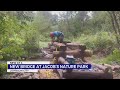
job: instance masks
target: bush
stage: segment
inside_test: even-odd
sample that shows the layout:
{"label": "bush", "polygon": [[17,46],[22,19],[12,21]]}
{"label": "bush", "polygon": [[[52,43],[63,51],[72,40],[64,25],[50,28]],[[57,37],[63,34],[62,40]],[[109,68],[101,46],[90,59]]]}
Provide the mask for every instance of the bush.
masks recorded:
{"label": "bush", "polygon": [[2,60],[9,60],[16,59],[16,58],[21,56],[24,55],[25,51],[24,53],[24,49],[18,46],[8,46],[10,47],[2,48],[1,52],[2,50],[2,56],[3,56]]}
{"label": "bush", "polygon": [[48,43],[50,42],[39,42],[39,48],[41,48],[48,47]]}
{"label": "bush", "polygon": [[0,76],[4,75],[7,71],[7,64],[0,64]]}
{"label": "bush", "polygon": [[113,49],[115,50],[109,55],[105,58],[102,58],[98,60],[96,59],[92,62],[96,63],[103,64],[101,63],[112,64],[110,65],[115,64],[120,64],[120,50],[117,49]]}
{"label": "bush", "polygon": [[112,34],[111,36],[107,33],[109,32],[100,32],[94,35],[87,35],[83,34],[77,38],[73,39],[74,42],[77,42],[85,44],[87,47],[88,48],[94,50],[101,50],[106,49],[110,47],[112,47],[109,49],[113,50],[111,49],[115,47],[113,47],[116,43],[115,42],[115,38]]}
{"label": "bush", "polygon": [[115,63],[120,64],[120,50],[116,49],[115,49],[112,54],[111,54],[106,58],[106,62],[111,64]]}

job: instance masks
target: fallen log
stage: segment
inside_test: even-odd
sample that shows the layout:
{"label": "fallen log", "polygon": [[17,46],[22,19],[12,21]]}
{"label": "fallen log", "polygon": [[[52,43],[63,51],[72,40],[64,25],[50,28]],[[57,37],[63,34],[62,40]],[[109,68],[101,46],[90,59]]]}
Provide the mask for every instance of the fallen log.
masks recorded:
{"label": "fallen log", "polygon": [[68,43],[65,45],[69,48],[73,50],[77,49],[84,50],[82,51],[86,50],[86,46],[84,44],[72,43]]}
{"label": "fallen log", "polygon": [[62,43],[54,42],[53,45],[54,46],[59,50],[57,51],[65,51],[67,47],[66,46],[66,45]]}
{"label": "fallen log", "polygon": [[71,49],[67,47],[66,51],[67,49],[67,51],[71,51]]}
{"label": "fallen log", "polygon": [[107,64],[101,64],[104,66],[111,68],[113,71],[114,67],[114,66]]}
{"label": "fallen log", "polygon": [[110,68],[105,66],[96,64],[91,62],[88,63],[91,64],[91,65],[96,67],[101,70],[107,73],[111,70]]}
{"label": "fallen log", "polygon": [[85,50],[84,53],[85,51],[84,56],[87,57],[91,57],[93,54],[94,53],[90,50]]}
{"label": "fallen log", "polygon": [[58,59],[58,63],[63,64],[69,64],[63,57],[59,57]]}
{"label": "fallen log", "polygon": [[118,65],[114,66],[113,71],[120,70],[120,66],[116,66]]}
{"label": "fallen log", "polygon": [[[58,59],[58,63],[61,64],[69,64],[63,57],[59,57]],[[65,70],[68,72],[72,72],[72,69],[67,69],[69,70]]]}
{"label": "fallen log", "polygon": [[83,57],[81,56],[87,57],[91,57],[92,55],[91,51],[90,50],[86,50],[83,52],[80,51],[82,50],[71,50],[69,51],[53,51],[53,55],[56,57],[61,57],[59,56],[65,57],[67,55],[72,55],[76,58]]}
{"label": "fallen log", "polygon": [[114,71],[116,70],[120,70],[120,66],[118,65],[113,66],[108,64],[101,64],[103,65],[110,68]]}
{"label": "fallen log", "polygon": [[113,75],[111,73],[97,72],[81,71],[73,71],[69,73],[67,72],[63,72],[63,74],[62,74],[64,78],[69,79],[113,79]]}
{"label": "fallen log", "polygon": [[59,69],[57,69],[57,71],[59,75],[60,79],[64,78],[63,77],[63,70]]}
{"label": "fallen log", "polygon": [[45,55],[49,54],[46,52],[48,51],[41,50],[41,52]]}
{"label": "fallen log", "polygon": [[87,45],[81,44],[79,48],[79,49],[83,50],[83,51],[87,49],[86,46]]}
{"label": "fallen log", "polygon": [[81,44],[73,43],[67,43],[66,46],[71,49],[73,50],[78,49],[79,49],[80,45]]}
{"label": "fallen log", "polygon": [[53,59],[53,54],[48,54],[43,57],[46,59]]}
{"label": "fallen log", "polygon": [[113,71],[120,71],[120,66],[119,65],[115,65],[114,67],[113,65]]}
{"label": "fallen log", "polygon": [[63,41],[63,42],[66,46],[67,43],[72,43],[69,41]]}
{"label": "fallen log", "polygon": [[64,57],[68,54],[69,55],[74,55],[79,54],[79,51],[74,51],[76,50],[72,51],[63,51],[65,52],[59,51],[53,51],[53,56],[58,57],[62,57],[60,56]]}
{"label": "fallen log", "polygon": [[56,47],[55,46],[51,46],[50,49],[51,52],[56,51]]}

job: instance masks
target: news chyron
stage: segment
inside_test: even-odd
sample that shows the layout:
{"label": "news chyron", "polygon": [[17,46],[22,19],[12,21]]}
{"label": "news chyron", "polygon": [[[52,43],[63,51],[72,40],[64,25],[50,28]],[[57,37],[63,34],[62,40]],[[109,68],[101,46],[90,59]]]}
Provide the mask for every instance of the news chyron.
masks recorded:
{"label": "news chyron", "polygon": [[91,64],[50,64],[50,62],[48,61],[7,61],[7,72],[38,72],[38,70],[43,69],[72,69],[87,70],[91,70]]}

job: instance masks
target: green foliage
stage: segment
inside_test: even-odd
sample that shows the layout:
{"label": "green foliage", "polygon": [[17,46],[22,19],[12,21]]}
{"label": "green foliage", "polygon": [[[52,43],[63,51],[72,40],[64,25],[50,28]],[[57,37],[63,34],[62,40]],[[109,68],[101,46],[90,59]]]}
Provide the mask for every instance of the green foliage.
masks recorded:
{"label": "green foliage", "polygon": [[3,58],[1,59],[6,60],[12,60],[13,58],[17,59],[16,58],[21,56],[25,54],[24,49],[18,46],[8,46],[10,47],[3,48],[0,50],[4,53],[2,53]]}
{"label": "green foliage", "polygon": [[0,63],[0,76],[4,75],[7,71],[7,64]]}
{"label": "green foliage", "polygon": [[105,63],[108,64],[112,64],[110,65],[115,64],[119,64],[120,66],[120,50],[118,49],[114,49],[112,53],[106,57],[99,59],[95,57],[93,61],[94,63],[101,64]]}
{"label": "green foliage", "polygon": [[115,37],[111,35],[111,37],[108,32],[100,32],[94,35],[87,35],[81,34],[83,35],[79,36],[80,37],[72,40],[75,42],[84,43],[89,49],[93,49],[93,50],[97,49],[101,50],[99,49],[104,49],[111,46],[112,48],[115,44],[115,43],[114,39]]}
{"label": "green foliage", "polygon": [[44,47],[48,47],[48,43],[50,42],[39,42],[39,47],[43,48]]}
{"label": "green foliage", "polygon": [[30,22],[29,22],[26,20],[23,21],[27,23],[26,24],[22,24],[21,22],[23,19],[24,18],[20,19],[21,18],[17,19],[17,15],[11,15],[13,12],[12,13],[2,12],[1,11],[0,20],[1,21],[0,28],[1,26],[0,30],[0,34],[1,38],[0,39],[0,51],[1,51],[0,55],[0,59],[5,60],[12,60],[14,58],[16,59],[17,58],[25,54],[26,54],[26,52],[24,48],[23,48],[25,45],[26,40],[27,42],[26,35],[27,33],[27,37],[31,39],[30,37],[34,35],[34,30],[30,30],[32,29]]}
{"label": "green foliage", "polygon": [[[38,37],[41,35],[43,36],[51,30],[51,26],[50,17],[48,17],[49,15],[49,13],[43,12],[38,12],[35,17],[33,22],[32,23],[33,28],[36,30]],[[47,16],[47,14],[48,14],[48,15]]]}
{"label": "green foliage", "polygon": [[3,53],[0,49],[0,60],[3,59],[3,55],[1,54]]}
{"label": "green foliage", "polygon": [[115,49],[111,55],[110,55],[106,58],[106,62],[110,63],[111,64],[115,62],[115,63],[120,64],[120,50],[119,49]]}

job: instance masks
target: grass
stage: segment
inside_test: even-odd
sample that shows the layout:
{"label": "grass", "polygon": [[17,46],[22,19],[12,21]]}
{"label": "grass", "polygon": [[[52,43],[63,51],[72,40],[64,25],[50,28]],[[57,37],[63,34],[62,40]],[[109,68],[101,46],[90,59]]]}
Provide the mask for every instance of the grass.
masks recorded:
{"label": "grass", "polygon": [[97,58],[97,56],[93,56],[92,59],[94,63],[101,64],[105,63],[108,64],[112,64],[110,65],[114,64],[117,65],[115,64],[120,65],[120,51],[116,49],[115,49],[112,54],[108,55],[107,57]]}
{"label": "grass", "polygon": [[39,48],[41,48],[48,47],[48,43],[50,42],[39,42]]}
{"label": "grass", "polygon": [[105,58],[100,58],[102,59],[95,59],[94,58],[93,63],[99,64],[103,64],[104,63],[109,64],[109,62],[106,62]]}
{"label": "grass", "polygon": [[115,64],[119,64],[119,62],[115,61],[112,60],[112,61],[106,58],[103,58],[99,59],[95,59],[94,58],[93,63],[100,64],[108,64],[112,65]]}

